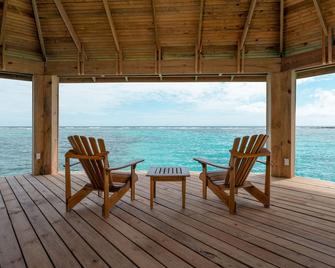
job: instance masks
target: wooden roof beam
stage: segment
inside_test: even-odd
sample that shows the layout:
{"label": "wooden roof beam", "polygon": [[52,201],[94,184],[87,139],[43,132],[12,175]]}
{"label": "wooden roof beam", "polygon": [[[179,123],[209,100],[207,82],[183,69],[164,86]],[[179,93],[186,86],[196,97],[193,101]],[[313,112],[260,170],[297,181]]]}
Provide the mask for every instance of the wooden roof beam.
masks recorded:
{"label": "wooden roof beam", "polygon": [[202,51],[202,40],[203,22],[203,16],[204,12],[205,0],[201,0],[200,4],[199,17],[198,28],[197,41],[195,51],[195,72],[199,74],[200,64],[201,66],[200,62],[201,58],[200,59],[200,54]]}
{"label": "wooden roof beam", "polygon": [[3,3],[2,16],[0,32],[0,46],[3,46],[5,37],[5,30],[7,17],[8,1],[9,0],[4,0]]}
{"label": "wooden roof beam", "polygon": [[246,39],[250,26],[251,22],[255,9],[257,1],[258,0],[251,0],[248,14],[244,27],[240,42],[240,46],[239,47],[241,51],[244,47]]}
{"label": "wooden roof beam", "polygon": [[115,46],[118,54],[120,54],[120,47],[118,39],[117,34],[114,23],[113,21],[111,12],[110,7],[108,1],[109,0],[103,0],[103,3],[106,14],[108,19],[109,25],[111,29]]}
{"label": "wooden roof beam", "polygon": [[156,12],[156,2],[155,0],[151,0],[152,8],[153,19],[154,29],[155,41],[156,49],[159,50],[161,45],[160,46],[159,34],[157,21]]}
{"label": "wooden roof beam", "polygon": [[39,17],[37,4],[36,0],[32,0],[32,7],[34,15],[35,22],[38,35],[40,46],[44,61],[48,60],[47,59],[47,56],[45,46],[45,44],[42,31],[41,25]]}
{"label": "wooden roof beam", "polygon": [[204,10],[205,0],[201,0],[200,7],[199,19],[198,28],[197,45],[198,50],[201,52],[202,48],[202,38],[203,22],[203,16]]}
{"label": "wooden roof beam", "polygon": [[156,10],[156,2],[155,0],[151,0],[152,12],[154,28],[155,43],[156,51],[155,69],[157,74],[160,74],[161,72],[161,59],[162,55],[161,46],[159,38],[159,33],[157,21]]}
{"label": "wooden roof beam", "polygon": [[61,1],[62,0],[53,0],[56,6],[65,25],[70,34],[73,41],[79,53],[83,53],[82,48],[83,47],[77,34],[67,14]]}
{"label": "wooden roof beam", "polygon": [[324,17],[322,13],[321,8],[319,1],[320,0],[313,0],[314,5],[317,13],[317,15],[319,19],[321,27],[322,27],[323,33],[326,36],[328,36],[328,30]]}
{"label": "wooden roof beam", "polygon": [[282,58],[284,51],[284,0],[280,0],[280,54]]}

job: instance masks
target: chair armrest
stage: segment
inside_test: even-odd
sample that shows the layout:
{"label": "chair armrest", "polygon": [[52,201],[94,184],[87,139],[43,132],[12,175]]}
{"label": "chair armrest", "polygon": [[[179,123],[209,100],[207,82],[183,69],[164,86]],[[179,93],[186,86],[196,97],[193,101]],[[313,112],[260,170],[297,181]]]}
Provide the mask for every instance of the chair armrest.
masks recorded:
{"label": "chair armrest", "polygon": [[231,167],[227,167],[222,165],[213,163],[205,159],[201,158],[194,158],[192,159],[198,162],[203,165],[207,165],[221,169],[225,169],[227,170],[231,169]]}
{"label": "chair armrest", "polygon": [[[69,165],[70,167],[80,164],[80,162],[76,162],[74,163]],[[62,166],[65,167],[65,165]]]}
{"label": "chair armrest", "polygon": [[127,164],[116,167],[108,168],[105,170],[110,171],[123,169],[129,167],[136,167],[137,164],[142,162],[145,160],[143,159],[138,159],[140,160],[135,160],[128,163]]}
{"label": "chair armrest", "polygon": [[256,162],[266,165],[266,162],[265,161],[257,160],[256,161]]}

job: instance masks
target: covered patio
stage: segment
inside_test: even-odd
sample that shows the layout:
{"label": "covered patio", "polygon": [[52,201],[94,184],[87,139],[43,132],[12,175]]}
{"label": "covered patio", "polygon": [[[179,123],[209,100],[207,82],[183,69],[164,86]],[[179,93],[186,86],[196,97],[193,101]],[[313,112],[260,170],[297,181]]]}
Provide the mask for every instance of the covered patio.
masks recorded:
{"label": "covered patio", "polygon": [[[58,267],[91,266],[139,266],[143,267],[174,266],[212,266],[293,267],[297,266],[318,267],[335,266],[335,183],[295,177],[296,79],[335,72],[333,60],[334,50],[335,5],[333,0],[221,0],[142,0],[138,1],[90,0],[0,0],[0,69],[0,77],[33,81],[33,125],[32,174],[0,178],[0,266]],[[150,210],[148,195],[149,188],[147,179],[141,174],[138,182],[136,200],[131,202],[128,193],[110,212],[110,218],[104,219],[100,214],[102,199],[93,192],[69,213],[65,213],[64,174],[58,171],[59,83],[76,82],[80,83],[121,82],[162,82],[262,81],[267,83],[267,127],[272,163],[271,208],[266,210],[243,192],[238,195],[239,213],[230,216],[225,206],[210,192],[207,200],[201,199],[201,186],[196,173],[187,182],[186,210],[180,208],[180,189],[170,185],[159,185],[155,208]],[[78,173],[73,176],[73,188],[78,189],[87,179],[84,174]],[[264,183],[260,177],[252,175],[251,180],[258,184]]]}

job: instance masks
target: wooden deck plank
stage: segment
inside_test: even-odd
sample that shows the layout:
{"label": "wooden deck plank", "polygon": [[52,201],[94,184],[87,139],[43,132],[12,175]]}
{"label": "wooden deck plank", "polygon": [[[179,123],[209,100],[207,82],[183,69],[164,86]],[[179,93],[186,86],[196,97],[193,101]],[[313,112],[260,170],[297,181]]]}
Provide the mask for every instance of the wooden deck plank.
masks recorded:
{"label": "wooden deck plank", "polygon": [[[213,214],[206,213],[206,210],[199,211],[194,207],[190,204],[189,209],[194,210],[190,217],[194,217],[198,213],[204,215],[203,222],[208,224],[209,219],[213,219],[215,222],[219,222],[225,226],[226,231],[229,225],[235,229],[238,225],[240,232],[246,231],[246,232],[255,236],[274,243],[282,247],[286,247],[291,250],[296,252],[295,257],[299,256],[299,260],[303,262],[301,264],[308,266],[317,264],[321,268],[322,264],[308,257],[311,253],[312,256],[316,255],[320,258],[320,252],[312,251],[308,248],[303,247],[299,244],[293,243],[289,240],[279,237],[278,230],[276,230],[271,233],[267,232],[267,233],[264,232],[265,226],[260,223],[256,223],[255,225],[253,221],[247,221],[246,218],[238,215],[234,216],[233,220],[230,221],[226,219],[231,217],[227,216],[222,217],[222,208],[221,213],[217,214],[211,213]],[[167,207],[171,207],[171,202],[169,202],[173,197],[166,193],[162,193],[163,197],[157,199],[159,203],[163,206]],[[326,255],[322,257],[331,264],[332,264],[333,259]],[[142,197],[147,198],[148,193],[144,193]],[[304,254],[307,257],[301,258],[300,254]],[[138,191],[138,195],[142,195],[139,189]],[[286,251],[286,257],[292,255],[292,253],[288,255]],[[256,228],[249,228],[254,227]]]}
{"label": "wooden deck plank", "polygon": [[[108,219],[104,220],[111,226],[127,237],[129,240],[133,241],[143,249],[148,252],[160,262],[164,265],[168,266],[187,267],[191,267],[191,266],[176,256],[172,254],[164,248],[157,243],[150,239],[149,239],[144,235],[128,225],[126,222],[124,222],[112,214]],[[84,200],[83,199],[82,204],[99,217],[101,217],[101,207],[96,205],[96,204],[88,198]],[[54,190],[58,192],[61,197],[64,197],[64,194],[61,189],[56,189],[53,187]]]}
{"label": "wooden deck plank", "polygon": [[[311,227],[307,225],[295,222],[296,221],[289,221],[282,218],[266,212],[270,212],[273,210],[261,209],[258,208],[260,207],[250,208],[249,202],[247,205],[250,209],[245,209],[241,211],[236,218],[238,219],[242,214],[244,223],[247,218],[248,214],[251,222],[267,223],[274,225],[277,228],[293,234],[299,234],[303,237],[308,237],[308,239],[317,241],[323,244],[327,244],[330,246],[335,247],[334,242],[335,238],[334,233],[327,231],[323,231],[317,228]],[[202,199],[195,195],[189,196],[198,203],[202,205],[206,211],[211,211],[215,213],[220,213],[222,210],[222,204],[209,200],[208,204],[201,203]],[[255,213],[260,214],[260,217],[255,217]],[[177,187],[174,191],[178,191]],[[258,205],[257,201],[254,205]],[[335,232],[334,228],[331,231]]]}
{"label": "wooden deck plank", "polygon": [[[0,266],[34,267],[38,265],[45,267],[54,265],[63,267],[92,266],[132,267],[136,266],[157,267],[161,266],[172,267],[243,267],[247,266],[256,267],[331,267],[335,266],[335,183],[312,180],[297,178],[289,180],[272,180],[272,206],[266,210],[248,194],[240,190],[237,201],[239,205],[237,215],[230,215],[224,205],[209,190],[207,201],[201,198],[201,183],[194,173],[187,181],[187,196],[186,209],[180,208],[181,194],[179,185],[167,183],[157,184],[157,194],[155,209],[149,209],[149,181],[142,173],[137,184],[136,200],[132,202],[129,193],[112,208],[108,220],[101,217],[102,199],[94,191],[68,214],[65,210],[64,176],[60,174],[55,176],[35,176],[27,175],[8,178],[0,178],[0,230],[0,236],[6,238],[6,252],[13,248],[9,255],[2,255],[4,247],[0,246]],[[73,176],[73,189],[78,190],[88,179],[79,173]],[[262,179],[256,175],[249,178],[262,188]]]}
{"label": "wooden deck plank", "polygon": [[7,181],[11,187],[17,199],[24,210],[35,231],[39,237],[52,261],[55,266],[62,267],[80,267],[79,262],[75,258],[70,250],[66,246],[47,220],[43,215],[39,209],[22,188],[14,178],[7,178]]}
{"label": "wooden deck plank", "polygon": [[[128,239],[115,229],[107,223],[105,219],[100,216],[101,210],[98,216],[88,209],[81,203],[73,209],[93,227],[109,241],[135,263],[141,266],[148,267],[163,267],[163,265],[154,258],[148,253],[141,249],[137,244],[132,241]],[[51,176],[44,176],[44,180],[40,179],[40,182],[44,184],[47,181],[59,182],[55,177]],[[48,188],[55,190],[57,190],[55,185],[48,183]],[[61,187],[65,184],[60,183]]]}
{"label": "wooden deck plank", "polygon": [[58,212],[63,213],[65,217],[64,217],[81,235],[91,246],[109,265],[117,267],[134,267],[134,264],[125,256],[120,252],[100,234],[84,220],[75,212],[71,213],[65,213],[65,203],[59,198],[47,187],[37,179],[42,179],[44,183],[49,181],[42,177],[37,177],[29,176],[29,180],[40,193],[56,208]]}
{"label": "wooden deck plank", "polygon": [[36,205],[40,210],[44,216],[63,241],[74,255],[81,265],[85,267],[89,267],[93,265],[96,267],[108,267],[107,265],[96,253],[85,241],[64,219],[48,202],[23,176],[16,176],[15,178],[31,199]]}
{"label": "wooden deck plank", "polygon": [[[141,210],[135,206],[132,206],[131,202],[122,202],[116,205],[123,210],[127,211],[133,215],[138,218],[157,229],[160,230],[166,234],[180,243],[188,247],[199,254],[218,264],[222,266],[244,267],[246,266],[230,258],[226,255],[215,249],[186,234],[159,220],[145,212]],[[81,186],[83,184],[83,180],[77,179],[74,176],[73,181],[77,183]],[[78,190],[80,188],[77,184],[77,188],[74,183],[74,187]]]}
{"label": "wooden deck plank", "polygon": [[17,239],[24,257],[25,261],[28,266],[34,267],[38,267],[40,266],[48,268],[49,267],[54,267],[48,256],[45,250],[24,212],[11,189],[6,181],[0,179],[0,190],[1,192],[10,217],[13,228],[15,231]]}
{"label": "wooden deck plank", "polygon": [[[4,202],[2,189],[1,191],[0,198],[0,242],[0,267],[25,267],[24,259],[21,252],[19,245],[16,239],[14,231]],[[0,178],[0,182],[1,188],[4,183],[4,178]]]}

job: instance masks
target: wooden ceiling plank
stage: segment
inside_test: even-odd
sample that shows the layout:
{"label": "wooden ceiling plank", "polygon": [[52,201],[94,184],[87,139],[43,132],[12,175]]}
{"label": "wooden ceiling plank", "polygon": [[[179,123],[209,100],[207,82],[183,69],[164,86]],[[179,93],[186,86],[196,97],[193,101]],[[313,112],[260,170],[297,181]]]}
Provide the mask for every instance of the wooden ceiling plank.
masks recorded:
{"label": "wooden ceiling plank", "polygon": [[118,53],[119,55],[120,51],[120,47],[117,34],[114,23],[112,16],[110,7],[108,1],[109,0],[103,0],[103,3],[106,14],[108,19],[109,25],[111,29],[115,46]]}
{"label": "wooden ceiling plank", "polygon": [[37,5],[36,0],[32,0],[32,6],[35,22],[38,36],[41,50],[44,61],[47,61],[47,57],[45,45],[43,34],[39,17],[38,9]]}
{"label": "wooden ceiling plank", "polygon": [[0,46],[3,46],[5,38],[5,32],[7,17],[8,4],[8,0],[4,0],[3,3],[2,19],[1,23],[0,34]]}
{"label": "wooden ceiling plank", "polygon": [[258,0],[251,0],[249,8],[248,14],[244,27],[241,38],[240,45],[240,49],[241,51],[244,47],[247,35],[248,34],[252,19],[255,9],[257,1]]}
{"label": "wooden ceiling plank", "polygon": [[320,0],[313,0],[313,1],[317,15],[319,19],[323,32],[325,36],[328,36],[328,32],[327,25],[325,21],[324,17],[322,13],[321,7],[319,1]]}
{"label": "wooden ceiling plank", "polygon": [[77,49],[80,54],[82,51],[82,45],[78,36],[67,14],[61,1],[59,0],[53,0],[63,21],[66,27],[70,34],[73,41],[74,42]]}

